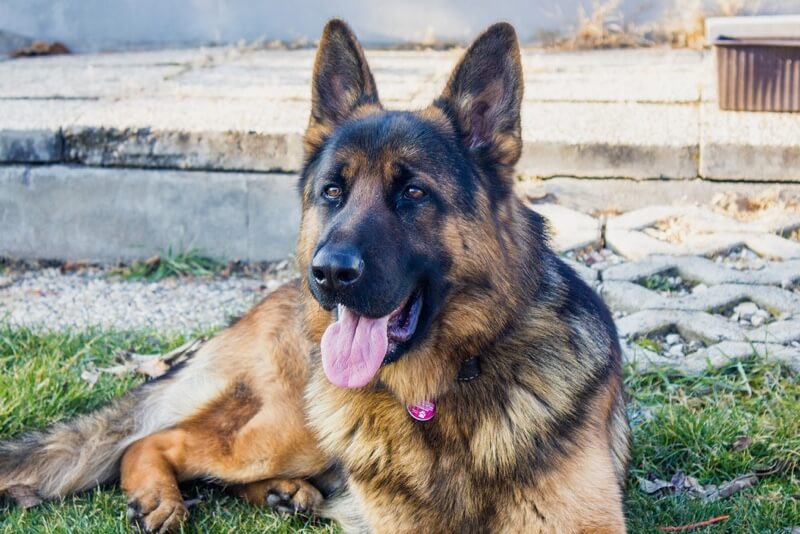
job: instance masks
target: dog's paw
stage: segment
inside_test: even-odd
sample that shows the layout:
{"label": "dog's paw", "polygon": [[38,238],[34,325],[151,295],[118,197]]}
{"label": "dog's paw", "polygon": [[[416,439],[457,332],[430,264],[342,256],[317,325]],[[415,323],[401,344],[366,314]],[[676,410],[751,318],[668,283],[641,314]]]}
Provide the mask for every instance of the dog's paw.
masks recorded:
{"label": "dog's paw", "polygon": [[180,494],[174,491],[160,491],[156,490],[132,496],[128,503],[127,510],[127,518],[142,531],[148,534],[158,534],[177,531],[188,517],[189,513]]}
{"label": "dog's paw", "polygon": [[321,493],[310,483],[301,479],[272,479],[251,484],[239,489],[239,493],[250,502],[257,505],[265,505],[279,512],[293,514],[293,513],[310,514],[319,507],[323,500]]}

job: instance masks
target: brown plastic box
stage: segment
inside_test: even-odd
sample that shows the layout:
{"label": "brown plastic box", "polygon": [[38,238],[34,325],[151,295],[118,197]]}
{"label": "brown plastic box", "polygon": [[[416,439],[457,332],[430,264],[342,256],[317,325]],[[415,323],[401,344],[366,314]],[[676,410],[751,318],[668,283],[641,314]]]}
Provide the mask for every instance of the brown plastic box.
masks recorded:
{"label": "brown plastic box", "polygon": [[718,99],[720,108],[724,110],[788,112],[800,112],[800,39],[736,39],[720,38],[714,41],[717,63]]}

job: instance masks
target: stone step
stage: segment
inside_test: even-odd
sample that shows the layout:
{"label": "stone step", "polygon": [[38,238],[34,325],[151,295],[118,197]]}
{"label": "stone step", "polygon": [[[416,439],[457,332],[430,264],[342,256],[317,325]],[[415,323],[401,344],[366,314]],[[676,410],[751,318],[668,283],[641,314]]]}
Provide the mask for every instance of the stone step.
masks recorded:
{"label": "stone step", "polygon": [[212,257],[223,259],[281,260],[294,251],[299,219],[300,204],[294,176],[262,173],[218,173],[165,170],[111,169],[56,165],[31,167],[19,166],[0,167],[0,255],[22,258],[79,259],[104,262],[146,257],[163,252],[170,248],[184,250],[195,248]]}
{"label": "stone step", "polygon": [[[301,136],[309,114],[309,86],[314,50],[278,51],[218,48],[188,50],[50,57],[0,62],[0,163],[66,163],[86,165],[229,171],[297,172],[302,164]],[[800,153],[794,143],[800,133],[800,115],[720,112],[713,97],[713,59],[708,53],[665,50],[635,50],[562,53],[524,52],[526,95],[523,107],[523,156],[517,171],[525,178],[558,176],[686,179],[693,177],[732,180],[800,180]],[[438,96],[460,52],[404,52],[368,51],[382,99],[388,108],[419,108]]]}
{"label": "stone step", "polygon": [[[49,165],[0,165],[0,257],[36,258],[109,261],[144,258],[172,247],[178,249],[196,248],[219,259],[270,260],[284,257],[293,251],[299,222],[299,201],[296,189],[296,174],[248,172],[223,172],[49,164]],[[563,178],[534,182],[519,182],[516,194],[547,219],[553,248],[563,254],[608,246],[623,257],[633,259],[664,252],[675,255],[698,254],[745,245],[765,257],[800,258],[800,244],[784,235],[800,226],[800,214],[793,210],[770,209],[744,223],[693,205],[707,205],[718,193],[736,193],[759,198],[767,191],[779,198],[799,198],[800,185],[731,184],[694,180],[683,182],[680,195],[671,195],[668,182]],[[700,258],[670,256],[638,266],[658,272],[673,268],[700,281],[740,283],[731,272],[721,272]],[[780,272],[759,271],[764,279],[785,278],[796,262],[788,260]],[[630,281],[623,267],[619,274],[611,268],[608,280]],[[670,226],[653,234],[655,228],[667,223],[677,225],[678,234],[669,234]],[[658,232],[682,238],[678,245],[663,239]],[[596,273],[581,272],[586,279],[596,280]],[[659,204],[670,197],[675,206]],[[683,228],[691,222],[692,233]]]}

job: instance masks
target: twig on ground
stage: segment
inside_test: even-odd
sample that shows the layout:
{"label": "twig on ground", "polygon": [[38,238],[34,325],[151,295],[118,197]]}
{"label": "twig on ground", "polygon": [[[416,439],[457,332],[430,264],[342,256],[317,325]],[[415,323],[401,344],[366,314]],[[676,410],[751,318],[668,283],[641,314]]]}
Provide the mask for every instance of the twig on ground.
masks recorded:
{"label": "twig on ground", "polygon": [[666,532],[676,532],[690,530],[703,527],[719,522],[729,519],[731,517],[728,515],[722,515],[707,520],[695,523],[679,526],[669,526],[659,527],[659,531]]}

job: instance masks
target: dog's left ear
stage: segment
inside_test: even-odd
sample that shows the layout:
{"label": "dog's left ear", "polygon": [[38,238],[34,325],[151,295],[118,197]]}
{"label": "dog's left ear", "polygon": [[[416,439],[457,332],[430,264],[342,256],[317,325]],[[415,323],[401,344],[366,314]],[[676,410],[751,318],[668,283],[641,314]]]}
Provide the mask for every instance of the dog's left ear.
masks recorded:
{"label": "dog's left ear", "polygon": [[520,112],[523,93],[522,71],[519,46],[514,28],[509,23],[498,23],[490,27],[474,41],[455,68],[443,93],[435,103],[447,113],[458,127],[465,145],[472,152],[478,152],[488,157],[492,163],[512,167],[520,158],[522,146]]}
{"label": "dog's left ear", "polygon": [[346,23],[338,19],[332,19],[325,26],[317,51],[312,80],[312,99],[311,114],[306,135],[306,148],[311,150],[318,146],[336,125],[348,118],[355,109],[365,104],[380,105],[376,85],[362,48],[354,33]]}

